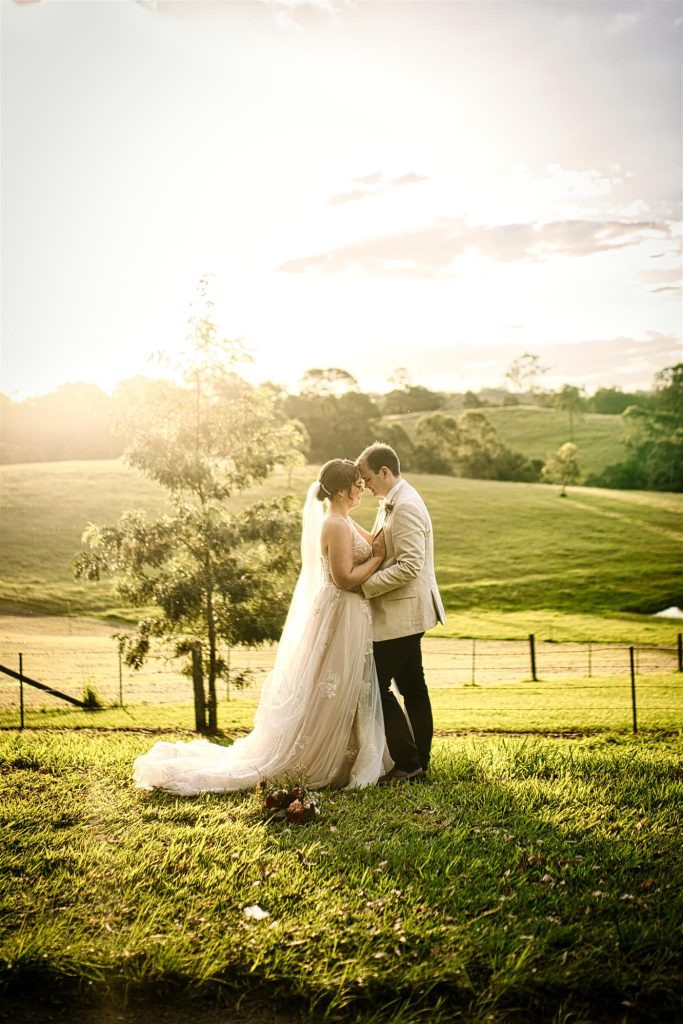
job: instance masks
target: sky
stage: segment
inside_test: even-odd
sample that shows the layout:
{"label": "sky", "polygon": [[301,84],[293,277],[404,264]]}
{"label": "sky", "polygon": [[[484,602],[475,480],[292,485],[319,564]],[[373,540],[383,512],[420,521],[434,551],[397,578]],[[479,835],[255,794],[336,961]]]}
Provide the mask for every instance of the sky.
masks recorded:
{"label": "sky", "polygon": [[386,390],[396,369],[405,368],[412,383],[452,391],[500,386],[512,360],[530,351],[547,367],[543,386],[649,388],[657,371],[683,359],[681,279],[681,126],[682,10],[677,0],[547,0],[376,2],[372,0],[180,0],[0,0],[2,61],[2,391],[16,399],[49,392],[65,381],[91,381],[108,390],[132,374],[160,375],[156,352],[172,360],[186,347],[187,323],[199,279],[210,273],[213,313],[223,336],[243,338],[255,356],[246,376],[291,387],[311,367],[342,367],[367,390]]}

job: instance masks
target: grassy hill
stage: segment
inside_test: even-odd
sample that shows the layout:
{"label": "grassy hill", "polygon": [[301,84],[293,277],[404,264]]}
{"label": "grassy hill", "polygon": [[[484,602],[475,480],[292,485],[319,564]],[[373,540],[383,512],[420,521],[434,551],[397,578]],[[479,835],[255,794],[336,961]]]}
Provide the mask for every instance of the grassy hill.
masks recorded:
{"label": "grassy hill", "polygon": [[[414,480],[430,506],[435,528],[438,579],[449,615],[448,627],[441,634],[504,637],[525,636],[530,630],[555,639],[630,639],[637,623],[641,639],[673,638],[680,624],[646,618],[669,605],[683,605],[683,496],[648,492],[629,492],[574,488],[564,501],[553,486],[422,476]],[[0,610],[95,615],[124,618],[131,612],[118,606],[111,587],[74,582],[70,565],[87,522],[113,523],[126,506],[141,507],[156,515],[166,508],[165,493],[117,461],[38,464],[2,467],[1,525],[3,542],[3,570],[0,582]],[[290,489],[284,472],[257,493],[283,494]],[[369,527],[374,515],[374,501],[368,493],[358,519]],[[292,486],[302,496],[314,470],[297,471]],[[254,492],[239,497],[243,503],[257,496]]]}
{"label": "grassy hill", "polygon": [[[548,454],[570,439],[568,414],[557,410],[528,406],[483,408],[479,410],[485,414],[508,447],[521,452],[528,457],[546,459]],[[601,471],[605,466],[622,460],[626,454],[623,438],[623,427],[619,416],[600,415],[592,413],[574,421],[574,443],[578,445],[581,471],[584,478],[590,473]],[[413,439],[416,424],[424,412],[399,416],[385,417],[386,422],[399,423]],[[459,415],[444,409],[446,415]]]}

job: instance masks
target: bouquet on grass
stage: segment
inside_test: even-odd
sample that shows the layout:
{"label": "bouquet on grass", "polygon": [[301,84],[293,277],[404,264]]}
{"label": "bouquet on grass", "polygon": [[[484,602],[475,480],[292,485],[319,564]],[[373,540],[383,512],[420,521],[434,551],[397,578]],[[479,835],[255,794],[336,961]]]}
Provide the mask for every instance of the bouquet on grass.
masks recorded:
{"label": "bouquet on grass", "polygon": [[285,820],[292,824],[303,824],[311,822],[319,816],[321,800],[318,793],[307,788],[305,781],[305,777],[303,775],[293,778],[287,777],[277,780],[264,780],[259,787],[263,811],[267,814],[269,819]]}

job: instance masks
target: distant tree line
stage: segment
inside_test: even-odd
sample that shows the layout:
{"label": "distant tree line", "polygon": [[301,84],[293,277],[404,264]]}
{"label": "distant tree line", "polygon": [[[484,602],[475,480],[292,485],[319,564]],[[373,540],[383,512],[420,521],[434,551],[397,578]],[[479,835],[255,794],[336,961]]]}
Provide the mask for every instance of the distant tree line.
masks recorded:
{"label": "distant tree line", "polygon": [[29,398],[22,402],[16,402],[0,394],[0,462],[7,463],[117,458],[124,448],[121,439],[114,434],[115,401],[97,386],[83,383],[67,383],[51,394]]}
{"label": "distant tree line", "polygon": [[626,444],[629,454],[625,460],[607,467],[599,474],[590,474],[586,480],[586,485],[614,488],[659,490],[679,492],[683,491],[683,362],[657,373],[657,387],[646,403],[632,405],[623,411],[622,416],[627,431]]}
{"label": "distant tree line", "polygon": [[[683,490],[683,382],[683,363],[660,372],[653,393],[629,393],[616,388],[600,388],[589,399],[580,388],[567,384],[553,392],[540,390],[534,381],[540,371],[537,358],[525,353],[521,367],[511,366],[510,381],[518,390],[488,388],[475,393],[445,394],[411,383],[404,371],[395,371],[394,387],[384,395],[363,393],[353,375],[340,368],[314,368],[304,374],[295,394],[272,382],[262,386],[281,414],[297,425],[304,458],[316,464],[336,455],[351,456],[379,437],[399,450],[405,471],[446,474],[487,479],[529,481],[552,478],[541,459],[530,459],[506,446],[485,414],[487,406],[530,404],[560,409],[567,413],[568,439],[573,444],[576,424],[586,412],[622,416],[629,457],[582,481],[593,486],[671,490]],[[111,397],[92,384],[66,384],[50,395],[18,402],[1,395],[2,423],[0,458],[2,463],[119,457],[123,446],[115,425],[126,415],[125,406],[136,379],[121,383]],[[412,423],[410,435],[395,417],[410,415]]]}

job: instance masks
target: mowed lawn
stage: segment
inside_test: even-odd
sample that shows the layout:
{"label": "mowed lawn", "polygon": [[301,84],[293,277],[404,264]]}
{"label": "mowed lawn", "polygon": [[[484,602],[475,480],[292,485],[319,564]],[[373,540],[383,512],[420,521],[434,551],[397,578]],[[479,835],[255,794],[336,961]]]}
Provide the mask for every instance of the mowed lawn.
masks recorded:
{"label": "mowed lawn", "polygon": [[[568,498],[560,499],[557,487],[538,484],[517,484],[433,476],[410,476],[426,499],[434,521],[438,578],[448,613],[448,624],[437,635],[495,637],[524,637],[530,632],[551,639],[675,642],[676,624],[650,619],[651,614],[671,605],[683,606],[683,495],[570,488]],[[2,466],[2,502],[3,574],[0,583],[0,611],[90,614],[121,619],[131,618],[131,609],[121,608],[110,584],[92,585],[73,581],[71,565],[87,522],[113,523],[126,506],[144,508],[153,516],[168,508],[164,492],[118,461]],[[316,468],[297,470],[290,486],[286,473],[277,474],[262,488],[236,497],[235,504],[293,490],[302,496]],[[357,518],[368,527],[374,518],[375,501],[368,493]]]}
{"label": "mowed lawn", "polygon": [[[39,996],[76,1007],[88,1003],[112,1021],[125,1004],[150,995],[180,1007],[189,998],[287,1007],[288,1020],[449,1024],[464,1022],[674,1022],[683,1012],[680,981],[682,852],[680,831],[683,766],[678,748],[667,740],[609,737],[566,740],[475,737],[438,740],[429,784],[325,793],[318,821],[300,827],[264,820],[257,794],[207,795],[192,799],[135,791],[131,779],[132,760],[152,743],[151,736],[84,733],[6,733],[0,740],[0,811],[3,912],[0,922],[0,973],[6,996],[26,1005]],[[264,912],[259,921],[244,912],[255,905]],[[197,1012],[186,1004],[185,1021]]]}

